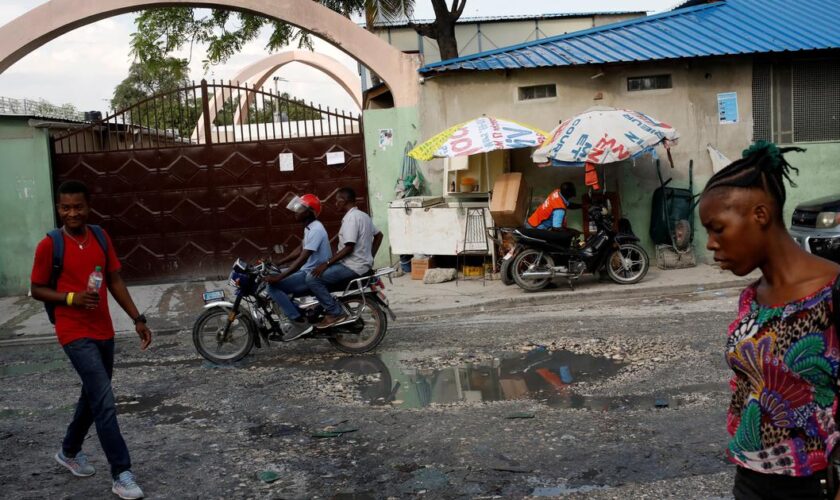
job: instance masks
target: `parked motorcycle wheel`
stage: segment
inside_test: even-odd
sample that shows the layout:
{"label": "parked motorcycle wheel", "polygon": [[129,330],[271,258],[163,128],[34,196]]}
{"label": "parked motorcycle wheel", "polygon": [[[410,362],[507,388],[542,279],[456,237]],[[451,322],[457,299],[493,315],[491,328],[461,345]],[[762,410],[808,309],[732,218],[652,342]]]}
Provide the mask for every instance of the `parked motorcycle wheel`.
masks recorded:
{"label": "parked motorcycle wheel", "polygon": [[520,253],[514,260],[512,267],[512,275],[514,280],[519,287],[528,292],[538,291],[548,286],[551,282],[551,278],[523,278],[522,273],[529,271],[548,271],[554,267],[554,262],[551,256],[546,253],[531,249],[527,249]]}
{"label": "parked motorcycle wheel", "polygon": [[356,314],[359,308],[363,308],[360,317],[353,323],[336,327],[337,333],[329,339],[330,343],[342,352],[353,354],[359,354],[368,352],[376,348],[384,338],[387,330],[387,316],[379,303],[372,299],[363,300],[357,296],[343,300],[344,307],[352,314]]}
{"label": "parked motorcycle wheel", "polygon": [[502,283],[506,286],[514,284],[515,282],[513,278],[512,268],[512,264],[515,259],[513,258],[502,260],[500,268],[500,278]]}
{"label": "parked motorcycle wheel", "polygon": [[226,340],[221,338],[228,319],[229,309],[221,307],[214,307],[203,312],[196,321],[193,328],[193,342],[198,352],[207,360],[216,364],[232,364],[244,358],[252,349],[257,329],[249,317],[241,313],[231,325]]}
{"label": "parked motorcycle wheel", "polygon": [[626,243],[620,245],[610,256],[606,264],[606,269],[607,273],[612,280],[619,284],[635,284],[642,280],[648,271],[649,267],[649,257],[643,248],[636,244],[632,243]]}

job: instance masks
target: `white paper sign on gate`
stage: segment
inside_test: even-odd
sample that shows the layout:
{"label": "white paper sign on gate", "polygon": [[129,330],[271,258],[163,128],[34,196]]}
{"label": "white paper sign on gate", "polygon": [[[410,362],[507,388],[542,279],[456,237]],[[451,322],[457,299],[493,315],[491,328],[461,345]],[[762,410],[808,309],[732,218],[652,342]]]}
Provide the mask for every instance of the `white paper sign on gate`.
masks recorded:
{"label": "white paper sign on gate", "polygon": [[336,152],[328,152],[326,157],[327,165],[336,165],[345,163],[345,155],[343,151]]}
{"label": "white paper sign on gate", "polygon": [[278,160],[279,170],[282,172],[289,172],[294,171],[294,153],[280,153],[278,156]]}

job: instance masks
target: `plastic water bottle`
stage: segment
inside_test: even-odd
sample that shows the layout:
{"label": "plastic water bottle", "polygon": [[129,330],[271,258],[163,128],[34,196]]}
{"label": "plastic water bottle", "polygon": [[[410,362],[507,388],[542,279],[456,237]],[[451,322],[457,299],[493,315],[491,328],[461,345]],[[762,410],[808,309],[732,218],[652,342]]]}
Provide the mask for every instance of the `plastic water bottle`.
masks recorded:
{"label": "plastic water bottle", "polygon": [[96,266],[94,271],[89,275],[87,287],[87,292],[92,293],[99,293],[104,278],[101,270],[101,266]]}

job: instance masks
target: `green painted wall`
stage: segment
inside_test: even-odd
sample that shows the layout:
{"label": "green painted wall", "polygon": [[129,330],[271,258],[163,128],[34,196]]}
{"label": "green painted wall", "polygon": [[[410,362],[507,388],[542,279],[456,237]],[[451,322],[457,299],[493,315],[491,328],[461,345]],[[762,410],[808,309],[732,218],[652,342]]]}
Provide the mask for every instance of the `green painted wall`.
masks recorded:
{"label": "green painted wall", "polygon": [[[394,187],[401,173],[406,143],[418,141],[420,132],[418,109],[412,107],[375,110],[365,110],[363,116],[368,179],[368,189],[372,217],[375,224],[384,234],[384,240],[375,262],[376,267],[390,265],[391,261],[388,233],[387,215],[388,205],[395,197]],[[393,133],[392,145],[380,146],[380,130],[390,129]]]}
{"label": "green painted wall", "polygon": [[[788,187],[784,216],[785,223],[789,226],[793,212],[797,204],[825,196],[840,194],[840,142],[793,144],[808,150],[804,153],[789,153],[786,157],[791,165],[799,169],[799,175],[791,176],[797,185],[796,189]],[[627,163],[621,168],[621,192],[623,213],[634,223],[634,230],[653,257],[653,245],[648,235],[651,207],[651,194],[659,182],[651,183],[650,172],[655,172],[653,165],[640,161],[635,167]],[[710,254],[705,250],[707,235],[700,223],[699,214],[695,210],[695,249],[702,260],[710,262]],[[683,173],[676,173],[663,164],[662,173],[665,179],[672,175],[677,177],[669,186],[687,188],[688,182]],[[711,176],[694,174],[694,193],[700,193]],[[744,148],[750,144],[746,138]]]}
{"label": "green painted wall", "polygon": [[787,153],[786,158],[791,165],[799,169],[799,175],[792,175],[793,180],[797,183],[797,188],[788,188],[787,193],[788,198],[785,208],[785,221],[789,227],[793,211],[798,203],[829,195],[840,195],[840,142],[831,142],[829,143],[803,143],[794,145],[806,149],[806,153]]}
{"label": "green painted wall", "polygon": [[55,228],[48,134],[46,129],[36,129],[29,126],[27,117],[0,117],[0,179],[0,225],[3,229],[0,233],[0,296],[24,294],[28,291],[35,246],[49,229]]}

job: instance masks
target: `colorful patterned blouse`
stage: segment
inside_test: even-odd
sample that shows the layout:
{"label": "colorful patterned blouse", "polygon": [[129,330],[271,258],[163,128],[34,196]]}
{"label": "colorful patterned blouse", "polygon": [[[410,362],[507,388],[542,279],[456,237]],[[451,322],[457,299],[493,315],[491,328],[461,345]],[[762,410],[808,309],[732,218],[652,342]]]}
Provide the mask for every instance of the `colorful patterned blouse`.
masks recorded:
{"label": "colorful patterned blouse", "polygon": [[835,431],[834,416],[836,409],[835,388],[840,360],[839,346],[832,320],[832,283],[808,297],[780,306],[762,306],[756,300],[756,283],[744,290],[740,298],[738,319],[730,325],[726,357],[729,365],[735,373],[730,383],[733,392],[727,420],[727,429],[732,437],[728,451],[730,459],[740,466],[764,473],[808,476],[827,467],[827,457],[840,435]]}

